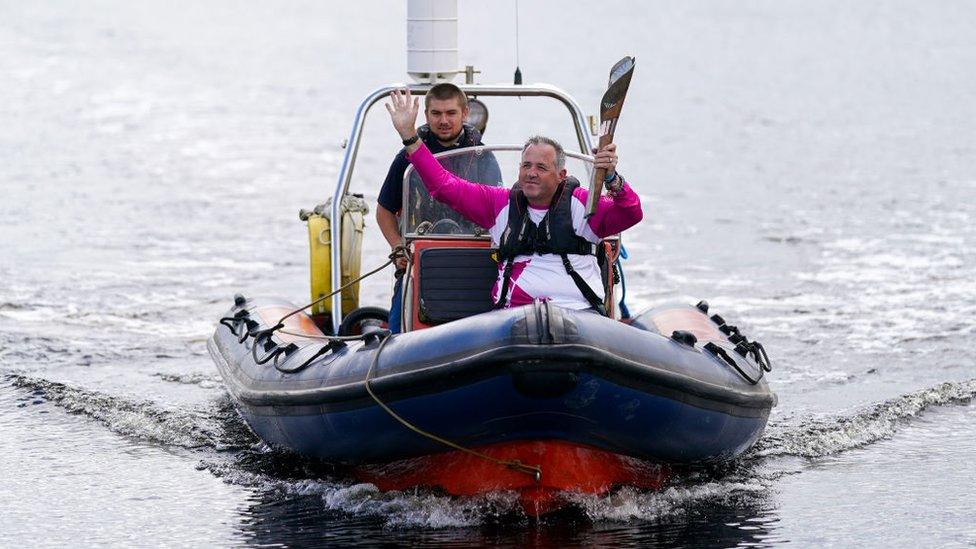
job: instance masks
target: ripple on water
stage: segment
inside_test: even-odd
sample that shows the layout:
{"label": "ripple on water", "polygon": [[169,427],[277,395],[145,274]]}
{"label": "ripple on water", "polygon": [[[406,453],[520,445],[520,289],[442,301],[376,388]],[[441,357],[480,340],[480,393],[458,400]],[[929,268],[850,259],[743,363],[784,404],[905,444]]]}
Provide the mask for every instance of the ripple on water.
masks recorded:
{"label": "ripple on water", "polygon": [[6,449],[0,456],[0,470],[4,471],[4,497],[0,504],[0,546],[18,545],[18,539],[29,545],[47,547],[127,545],[150,546],[168,542],[174,545],[229,545],[236,535],[231,526],[237,519],[236,507],[248,492],[187,467],[185,452],[132,436],[121,437],[82,414],[75,415],[70,408],[61,409],[50,402],[48,392],[39,384],[13,385],[0,379],[0,432]]}

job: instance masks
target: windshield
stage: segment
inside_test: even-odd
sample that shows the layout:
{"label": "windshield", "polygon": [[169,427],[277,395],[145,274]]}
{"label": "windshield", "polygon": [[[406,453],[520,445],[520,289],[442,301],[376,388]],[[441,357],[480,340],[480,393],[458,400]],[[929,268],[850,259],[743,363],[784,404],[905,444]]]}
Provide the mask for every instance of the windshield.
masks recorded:
{"label": "windshield", "polygon": [[[404,191],[402,217],[402,234],[411,238],[424,237],[464,238],[479,237],[488,238],[487,230],[467,220],[449,207],[436,201],[431,197],[412,166],[404,174]],[[522,149],[522,145],[497,145],[457,149],[440,153],[435,156],[448,171],[470,182],[496,187],[501,186],[509,187],[517,181]],[[585,187],[592,176],[592,157],[567,152],[566,166],[568,174],[577,177]]]}

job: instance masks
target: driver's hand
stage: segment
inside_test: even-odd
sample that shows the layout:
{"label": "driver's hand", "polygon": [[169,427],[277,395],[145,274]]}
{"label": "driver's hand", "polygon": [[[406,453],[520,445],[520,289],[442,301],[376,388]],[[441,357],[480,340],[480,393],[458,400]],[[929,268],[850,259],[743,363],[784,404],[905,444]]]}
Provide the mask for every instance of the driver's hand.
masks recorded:
{"label": "driver's hand", "polygon": [[402,270],[406,268],[407,264],[407,259],[404,245],[400,244],[402,245],[395,246],[391,248],[391,254],[399,252],[401,254],[393,258],[394,264],[397,270]]}

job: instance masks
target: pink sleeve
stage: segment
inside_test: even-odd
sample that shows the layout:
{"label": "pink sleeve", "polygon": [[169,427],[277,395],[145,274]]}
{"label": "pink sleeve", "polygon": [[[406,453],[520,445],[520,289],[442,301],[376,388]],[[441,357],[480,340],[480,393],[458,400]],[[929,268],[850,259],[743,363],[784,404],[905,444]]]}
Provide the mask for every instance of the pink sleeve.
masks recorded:
{"label": "pink sleeve", "polygon": [[[617,234],[635,225],[643,219],[643,213],[639,197],[631,188],[629,184],[625,182],[621,191],[616,197],[601,196],[594,215],[589,218],[587,222],[594,234],[601,238]],[[574,196],[586,205],[588,197],[588,190],[579,186],[574,192]]]}
{"label": "pink sleeve", "polygon": [[412,163],[431,196],[452,208],[471,221],[485,228],[491,228],[495,223],[496,216],[508,203],[509,189],[502,187],[494,187],[473,183],[460,178],[445,170],[425,145],[421,144],[420,148],[408,156],[408,160]]}

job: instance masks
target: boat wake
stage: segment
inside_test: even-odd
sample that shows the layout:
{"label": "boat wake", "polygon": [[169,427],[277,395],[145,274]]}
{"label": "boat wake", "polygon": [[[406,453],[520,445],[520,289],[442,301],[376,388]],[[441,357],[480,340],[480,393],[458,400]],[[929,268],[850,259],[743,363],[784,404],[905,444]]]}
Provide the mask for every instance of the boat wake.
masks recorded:
{"label": "boat wake", "polygon": [[[381,491],[371,484],[325,476],[318,478],[281,478],[298,472],[304,466],[313,469],[315,465],[298,456],[278,454],[270,451],[260,460],[267,469],[279,469],[276,473],[254,470],[254,460],[242,468],[240,456],[249,452],[242,452],[234,463],[220,460],[204,460],[199,466],[230,483],[251,488],[278,502],[313,497],[321,501],[322,510],[349,516],[379,520],[388,528],[461,528],[498,524],[524,523],[530,521],[519,502],[519,494],[514,491],[498,491],[471,497],[450,496],[421,488],[404,491]],[[703,504],[733,508],[754,507],[762,502],[769,489],[767,479],[750,480],[737,473],[734,480],[682,480],[680,485],[671,486],[661,491],[649,492],[627,487],[616,490],[605,496],[579,493],[566,494],[571,507],[568,516],[575,517],[581,515],[594,522],[602,521],[663,520],[694,514],[696,509]]]}
{"label": "boat wake", "polygon": [[[22,405],[51,403],[68,412],[90,417],[118,435],[165,446],[185,448],[202,453],[198,467],[231,484],[253,489],[265,500],[281,502],[312,498],[325,513],[374,520],[392,528],[444,529],[527,522],[516,492],[496,492],[474,497],[453,497],[422,488],[406,491],[381,492],[373,485],[354,481],[325,463],[269,449],[250,432],[225,394],[202,409],[170,409],[149,401],[136,401],[31,376],[8,374],[6,380],[25,394]],[[969,404],[976,396],[976,379],[960,382],[948,382],[886,401],[850,416],[807,419],[798,424],[788,421],[771,425],[755,447],[733,464],[680,471],[665,489],[651,492],[625,487],[603,496],[568,494],[573,510],[596,522],[666,521],[694,516],[703,509],[751,509],[758,515],[775,481],[783,475],[801,473],[804,465],[788,458],[821,458],[888,439],[936,406]],[[211,377],[199,375],[168,379],[176,383],[209,385]]]}
{"label": "boat wake", "polygon": [[[223,386],[223,382],[219,375],[215,374],[196,373],[190,374],[180,374],[158,373],[154,375],[164,381],[181,385],[196,385],[202,388],[209,389]],[[233,406],[231,402],[228,398],[224,404]]]}
{"label": "boat wake", "polygon": [[185,407],[168,409],[150,401],[136,401],[58,382],[17,374],[8,374],[6,379],[15,387],[30,393],[34,404],[49,402],[71,413],[84,415],[102,424],[111,431],[119,435],[165,446],[198,449],[230,450],[249,446],[256,440],[239,417],[229,399],[225,395],[204,409],[189,409]]}
{"label": "boat wake", "polygon": [[673,486],[657,492],[647,492],[624,487],[603,498],[580,494],[572,498],[573,503],[585,512],[587,517],[595,521],[604,520],[626,522],[634,520],[657,521],[686,516],[693,513],[702,504],[736,507],[750,506],[762,501],[768,490],[768,485],[764,482],[719,481],[708,481],[703,484],[683,486]]}
{"label": "boat wake", "polygon": [[[276,501],[284,501],[310,497],[319,500],[324,512],[377,520],[388,527],[403,528],[454,528],[469,527],[503,520],[521,513],[517,492],[496,492],[474,497],[453,497],[422,489],[401,492],[397,491],[383,492],[372,484],[360,483],[339,476],[314,478],[287,478],[241,468],[239,461],[203,460],[199,466],[230,483],[251,488]],[[268,459],[276,462],[275,468],[288,467],[315,466],[299,456],[276,454]]]}
{"label": "boat wake", "polygon": [[898,397],[875,405],[851,416],[806,419],[796,427],[771,422],[763,436],[746,455],[745,459],[781,456],[794,456],[808,458],[818,458],[865,446],[888,439],[933,407],[951,405],[968,405],[976,396],[976,378],[960,382],[949,382]]}

